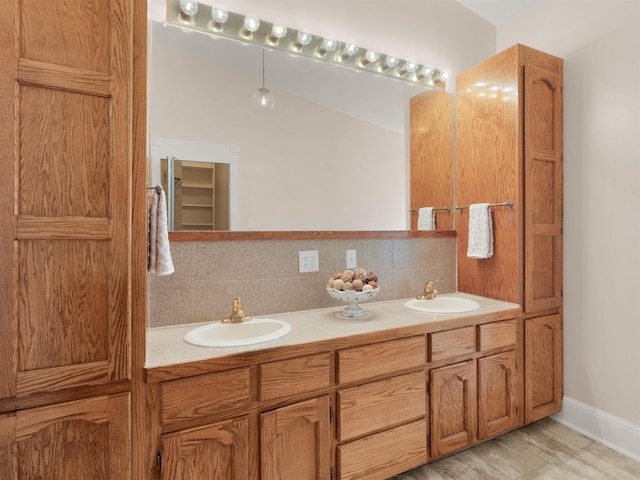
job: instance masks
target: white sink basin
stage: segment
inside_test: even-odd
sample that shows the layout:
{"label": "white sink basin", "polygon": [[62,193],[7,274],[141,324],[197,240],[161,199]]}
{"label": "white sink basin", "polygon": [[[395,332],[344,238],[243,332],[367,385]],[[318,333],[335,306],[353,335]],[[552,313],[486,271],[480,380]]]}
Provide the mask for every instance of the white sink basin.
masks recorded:
{"label": "white sink basin", "polygon": [[222,323],[218,322],[198,327],[186,333],[184,339],[186,342],[197,346],[212,347],[229,347],[242,346],[274,340],[283,336],[290,332],[291,328],[290,324],[281,320],[266,318],[255,318],[249,321],[240,323]]}
{"label": "white sink basin", "polygon": [[437,296],[437,298],[425,300],[413,299],[406,302],[405,306],[414,310],[432,313],[463,313],[472,311],[477,309],[481,306],[473,300],[457,297]]}

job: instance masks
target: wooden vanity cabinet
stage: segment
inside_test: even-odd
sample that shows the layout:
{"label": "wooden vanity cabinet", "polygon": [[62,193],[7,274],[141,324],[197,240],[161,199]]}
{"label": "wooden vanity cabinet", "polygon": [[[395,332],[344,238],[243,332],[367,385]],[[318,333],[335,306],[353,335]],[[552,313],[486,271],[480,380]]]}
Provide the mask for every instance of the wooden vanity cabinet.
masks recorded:
{"label": "wooden vanity cabinet", "polygon": [[0,417],[0,478],[16,480],[44,479],[51,480],[86,479],[130,479],[131,458],[130,421],[130,396],[128,392],[50,405],[31,409],[25,409]]}
{"label": "wooden vanity cabinet", "polygon": [[123,480],[131,478],[131,408],[132,336],[132,271],[139,268],[132,259],[132,239],[145,233],[132,231],[132,181],[133,151],[145,141],[130,134],[144,100],[144,84],[134,85],[134,30],[134,21],[146,21],[146,4],[129,0],[91,2],[72,0],[52,4],[44,0],[4,1],[0,18],[0,143],[2,147],[0,189],[0,396],[0,477],[15,480],[39,478],[58,479],[82,478]]}
{"label": "wooden vanity cabinet", "polygon": [[344,349],[337,352],[337,374],[339,381],[337,394],[337,462],[339,479],[384,479],[425,463],[427,459],[426,443],[427,429],[426,407],[425,348],[424,335]]}
{"label": "wooden vanity cabinet", "polygon": [[515,45],[456,76],[456,196],[458,205],[467,206],[473,203],[512,203],[512,208],[501,206],[492,207],[494,254],[490,259],[471,259],[466,256],[468,244],[468,209],[456,210],[456,224],[458,248],[458,286],[460,291],[520,304],[525,313],[525,397],[527,422],[560,411],[562,390],[562,226],[563,194],[562,190],[563,122],[563,59],[522,45]]}
{"label": "wooden vanity cabinet", "polygon": [[516,367],[517,349],[517,320],[513,319],[427,334],[429,360],[433,363],[433,368],[429,368],[429,404],[430,426],[429,441],[431,458],[438,458],[467,447],[477,442],[515,428],[518,424],[518,372]]}
{"label": "wooden vanity cabinet", "polygon": [[[146,480],[218,478],[243,480],[386,479],[517,427],[521,423],[522,371],[518,367],[522,355],[523,319],[515,309],[506,316],[484,318],[482,323],[457,321],[458,328],[416,326],[409,336],[396,337],[396,332],[386,333],[381,340],[376,334],[367,342],[338,338],[325,351],[310,343],[310,354],[292,357],[266,350],[264,360],[257,351],[252,364],[238,360],[237,367],[208,373],[203,365],[176,366],[175,374],[162,366],[156,374],[150,373],[148,412],[151,452],[159,454],[160,470],[148,470]],[[202,369],[202,374],[178,379],[179,372],[193,373],[193,369]],[[543,343],[548,340],[548,330],[542,326],[538,336]]]}
{"label": "wooden vanity cabinet", "polygon": [[215,480],[246,479],[252,478],[250,468],[250,450],[252,446],[249,416],[244,416],[222,421],[200,427],[183,430],[162,436],[161,445],[162,456],[161,475],[162,480]]}
{"label": "wooden vanity cabinet", "polygon": [[158,454],[158,473],[161,480],[257,479],[253,457],[250,452],[257,450],[257,415],[249,413],[251,402],[251,369],[246,367],[163,382],[158,386],[160,402],[158,414],[162,431]]}
{"label": "wooden vanity cabinet", "polygon": [[329,395],[323,396],[272,410],[261,414],[260,450],[261,454],[261,479],[296,480],[330,480],[332,476],[332,456],[333,436],[331,412],[331,403]]}
{"label": "wooden vanity cabinet", "polygon": [[241,480],[276,479],[281,480],[330,479],[333,465],[333,448],[332,395],[326,392],[332,388],[334,375],[333,352],[325,352],[171,380],[153,384],[148,395],[148,411],[156,417],[149,426],[150,431],[154,430],[154,422],[158,423],[157,465],[154,471],[148,471],[147,479],[177,480],[196,480],[200,479]]}
{"label": "wooden vanity cabinet", "polygon": [[545,417],[560,410],[562,403],[563,385],[562,370],[562,328],[560,315],[554,314],[525,320],[525,376],[526,380],[525,401],[525,421],[529,423]]}

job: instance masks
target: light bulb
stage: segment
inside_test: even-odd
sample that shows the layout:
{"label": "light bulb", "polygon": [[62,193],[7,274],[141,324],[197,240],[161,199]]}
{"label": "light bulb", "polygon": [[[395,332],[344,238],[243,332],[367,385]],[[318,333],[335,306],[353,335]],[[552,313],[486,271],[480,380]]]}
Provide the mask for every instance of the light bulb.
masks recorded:
{"label": "light bulb", "polygon": [[273,94],[266,88],[262,87],[256,91],[253,95],[252,100],[253,105],[259,109],[264,110],[272,110],[275,104],[275,99]]}
{"label": "light bulb", "polygon": [[386,57],[383,63],[383,67],[386,68],[394,68],[398,65],[399,61],[399,59],[395,57],[391,56],[386,56]]}
{"label": "light bulb", "polygon": [[447,70],[442,70],[439,72],[438,79],[440,81],[446,81],[447,77],[448,79],[450,75],[450,72]]}
{"label": "light bulb", "polygon": [[300,47],[309,45],[311,43],[313,36],[310,34],[304,31],[298,31],[297,36],[296,34],[296,39],[297,45],[298,43]]}
{"label": "light bulb", "polygon": [[372,50],[367,50],[367,53],[364,54],[364,58],[360,60],[360,64],[361,62],[363,66],[369,63],[376,63],[380,57],[379,53]]}
{"label": "light bulb", "polygon": [[344,60],[349,57],[355,55],[358,51],[359,49],[360,48],[353,44],[345,44],[344,48],[341,53],[340,56],[341,59]]}
{"label": "light bulb", "polygon": [[324,38],[318,50],[320,54],[324,54],[328,52],[331,52],[335,50],[337,46],[337,42],[334,40]]}
{"label": "light bulb", "polygon": [[180,9],[184,14],[188,16],[192,16],[196,14],[198,10],[198,5],[197,1],[193,0],[180,0],[179,5]]}
{"label": "light bulb", "polygon": [[214,22],[218,24],[224,24],[228,19],[228,11],[226,7],[222,5],[214,5],[211,9],[211,16]]}
{"label": "light bulb", "polygon": [[433,67],[429,65],[425,65],[418,71],[417,75],[419,78],[423,78],[428,77],[432,75],[434,71]]}
{"label": "light bulb", "polygon": [[273,24],[271,32],[271,37],[274,39],[281,39],[285,37],[287,33],[287,28],[284,26],[277,24]]}
{"label": "light bulb", "polygon": [[407,61],[406,61],[401,70],[401,74],[413,73],[417,70],[418,66],[415,62]]}
{"label": "light bulb", "polygon": [[255,16],[251,15],[247,15],[244,20],[243,25],[243,29],[247,32],[252,33],[256,32],[259,28],[260,27],[260,23],[259,19]]}

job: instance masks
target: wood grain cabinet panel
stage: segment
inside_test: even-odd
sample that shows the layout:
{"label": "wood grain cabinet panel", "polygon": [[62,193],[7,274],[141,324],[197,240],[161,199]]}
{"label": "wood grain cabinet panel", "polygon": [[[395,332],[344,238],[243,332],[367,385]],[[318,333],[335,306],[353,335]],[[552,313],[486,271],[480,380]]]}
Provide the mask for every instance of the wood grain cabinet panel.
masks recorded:
{"label": "wood grain cabinet panel", "polygon": [[333,367],[332,356],[329,352],[320,354],[295,358],[282,361],[268,363],[259,365],[259,397],[261,401],[277,399],[328,387],[333,384]]}
{"label": "wood grain cabinet panel", "polygon": [[525,212],[525,312],[531,312],[560,307],[562,298],[562,227],[563,193],[562,154],[563,150],[562,129],[563,114],[562,75],[531,65],[524,66],[525,97],[524,121],[525,133],[525,197],[527,208]]}
{"label": "wood grain cabinet panel", "polygon": [[176,380],[162,383],[162,420],[163,428],[171,430],[182,423],[213,416],[222,417],[228,410],[248,407],[250,402],[250,368],[239,369]]}
{"label": "wood grain cabinet panel", "polygon": [[330,414],[330,396],[324,396],[281,408],[261,414],[261,460],[262,479],[285,480],[330,480],[331,476],[333,430]]}
{"label": "wood grain cabinet panel", "polygon": [[3,103],[0,121],[6,131],[1,142],[8,155],[1,156],[0,163],[6,181],[0,182],[0,210],[8,213],[0,218],[0,262],[4,267],[0,283],[3,305],[0,320],[0,397],[17,397],[129,380],[131,372],[131,202],[133,82],[133,1],[125,0],[106,2],[67,1],[54,5],[44,0],[15,1],[0,22],[5,35],[0,50],[3,71],[0,87]]}
{"label": "wood grain cabinet panel", "polygon": [[162,480],[246,480],[250,478],[250,433],[248,417],[244,416],[239,418],[232,419],[201,427],[185,430],[162,436]]}
{"label": "wood grain cabinet panel", "polygon": [[491,437],[516,427],[518,422],[517,407],[517,390],[516,355],[514,351],[510,351],[478,359],[478,431],[480,440]]}
{"label": "wood grain cabinet panel", "polygon": [[500,348],[515,347],[517,340],[517,321],[514,319],[504,321],[482,324],[478,326],[479,334],[479,340],[478,351],[485,352]]}
{"label": "wood grain cabinet panel", "polygon": [[342,442],[380,430],[386,429],[426,416],[426,384],[425,371],[410,374],[394,377],[339,391],[337,395],[338,411],[338,441]]}
{"label": "wood grain cabinet panel", "polygon": [[338,383],[342,384],[351,382],[364,380],[378,376],[389,375],[404,370],[421,367],[425,361],[425,344],[423,336],[417,336],[340,350],[337,352],[338,364]]}
{"label": "wood grain cabinet panel", "polygon": [[476,364],[475,359],[465,362],[430,370],[430,421],[431,457],[439,457],[461,449],[472,444],[476,440],[477,412]]}
{"label": "wood grain cabinet panel", "polygon": [[560,411],[562,404],[563,379],[562,374],[562,328],[560,315],[552,315],[525,320],[525,421],[531,422]]}
{"label": "wood grain cabinet panel", "polygon": [[372,479],[383,480],[392,476],[423,464],[427,462],[427,451],[425,438],[427,434],[425,419],[401,426],[339,446],[337,454],[339,476],[340,480]]}
{"label": "wood grain cabinet panel", "polygon": [[[0,462],[0,472],[3,478],[19,480],[38,479],[57,480],[80,479],[130,479],[131,445],[129,430],[129,413],[130,401],[128,393],[92,398],[21,411],[11,416],[0,418],[0,451],[7,454]],[[6,448],[13,443],[14,448]]]}
{"label": "wood grain cabinet panel", "polygon": [[428,357],[429,363],[465,355],[473,354],[476,349],[475,343],[476,337],[475,328],[471,326],[462,328],[427,334],[428,342]]}

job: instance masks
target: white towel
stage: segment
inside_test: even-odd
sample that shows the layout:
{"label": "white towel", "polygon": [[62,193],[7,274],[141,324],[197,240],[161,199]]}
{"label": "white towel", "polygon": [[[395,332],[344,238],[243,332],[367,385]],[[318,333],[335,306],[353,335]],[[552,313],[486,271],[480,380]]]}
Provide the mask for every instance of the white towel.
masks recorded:
{"label": "white towel", "polygon": [[174,272],[174,268],[171,255],[168,234],[167,209],[166,199],[164,191],[159,192],[153,191],[149,199],[149,248],[148,271],[160,275],[168,275]]}
{"label": "white towel", "polygon": [[432,207],[423,207],[418,210],[418,215],[417,230],[436,230],[435,219],[435,209]]}
{"label": "white towel", "polygon": [[469,208],[469,221],[468,244],[467,257],[477,259],[484,259],[492,257],[494,253],[492,220],[490,204],[485,203],[479,204],[471,204]]}

